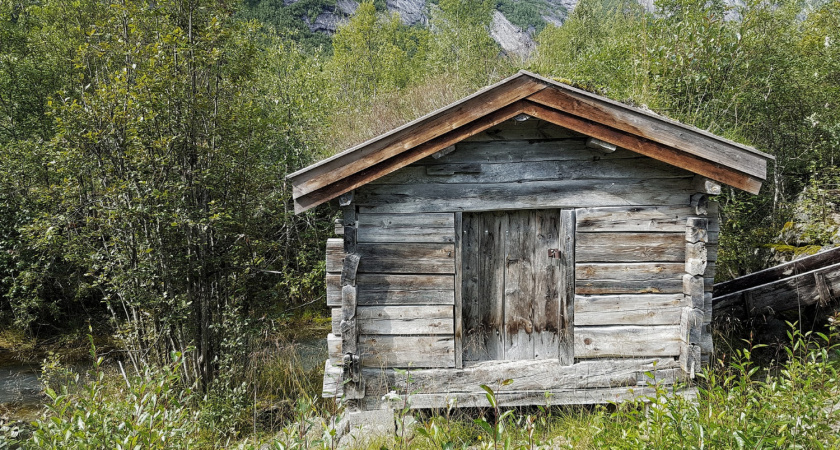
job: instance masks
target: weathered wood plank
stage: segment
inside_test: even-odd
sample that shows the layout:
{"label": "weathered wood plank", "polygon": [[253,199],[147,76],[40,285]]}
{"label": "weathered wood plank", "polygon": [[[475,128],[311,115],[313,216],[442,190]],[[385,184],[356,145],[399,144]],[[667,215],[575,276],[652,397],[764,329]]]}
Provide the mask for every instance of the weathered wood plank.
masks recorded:
{"label": "weathered wood plank", "polygon": [[[553,161],[579,161],[594,160],[592,150],[585,147],[585,138],[577,138],[554,141],[515,140],[496,142],[461,142],[456,145],[456,151],[438,159],[424,158],[413,165],[426,165],[476,163],[486,164],[503,163],[523,163]],[[620,149],[612,154],[600,157],[604,160],[619,160],[640,158],[638,154],[627,150]]]}
{"label": "weathered wood plank", "polygon": [[479,360],[486,351],[485,337],[487,332],[483,320],[490,315],[484,312],[486,308],[480,298],[481,268],[480,240],[482,229],[481,215],[465,213],[462,216],[462,266],[464,271],[461,292],[463,307],[463,361],[470,361]]}
{"label": "weathered wood plank", "polygon": [[[399,244],[381,243],[379,244],[358,244],[356,253],[360,258],[358,270],[359,273],[450,274],[455,274],[455,246],[451,244],[429,243],[403,243]],[[328,239],[327,246],[327,260],[326,269],[328,273],[340,272],[342,267],[345,256],[343,249],[343,243],[338,239]]]}
{"label": "weathered wood plank", "polygon": [[561,255],[558,276],[560,281],[559,292],[559,297],[561,316],[560,345],[558,351],[558,360],[561,365],[573,365],[575,356],[574,349],[575,294],[576,290],[575,270],[576,211],[571,209],[561,210],[559,233]]}
{"label": "weathered wood plank", "polygon": [[685,243],[685,271],[691,275],[701,275],[706,272],[708,263],[707,258],[707,250],[704,242],[697,242],[693,243]]}
{"label": "weathered wood plank", "polygon": [[721,184],[713,180],[697,175],[694,180],[695,189],[698,193],[702,193],[710,195],[719,195],[721,192]]}
{"label": "weathered wood plank", "polygon": [[[533,350],[532,359],[557,359],[559,355],[561,324],[561,314],[560,291],[562,284],[560,277],[560,267],[562,255],[560,234],[561,210],[534,210],[532,222],[534,227],[531,248],[533,286],[531,290],[533,298],[530,302],[532,329],[529,336],[533,341]],[[556,258],[549,257],[547,249],[554,249],[561,250],[561,256]]]}
{"label": "weathered wood plank", "polygon": [[525,121],[508,120],[488,129],[483,132],[466,139],[465,142],[505,141],[516,140],[538,140],[580,138],[585,137],[582,135],[547,122],[536,119],[530,119]]}
{"label": "weathered wood plank", "polygon": [[704,217],[689,217],[686,223],[685,242],[692,243],[702,242],[704,243],[709,242],[708,225],[708,219]]}
{"label": "weathered wood plank", "polygon": [[658,326],[621,326],[575,327],[575,358],[630,357],[657,356],[676,356],[680,354],[680,325],[660,325]]}
{"label": "weathered wood plank", "polygon": [[[576,405],[617,403],[633,399],[655,397],[657,392],[655,387],[636,387],[602,388],[571,390],[529,391],[500,394],[496,399],[498,406],[509,407],[535,405]],[[413,409],[446,408],[450,405],[456,405],[460,407],[489,408],[489,403],[483,393],[449,393],[445,394],[416,394],[410,396],[409,407]],[[680,391],[681,395],[692,397],[696,395],[696,388],[687,388]]]}
{"label": "weathered wood plank", "polygon": [[679,325],[682,309],[686,302],[684,294],[677,293],[675,294],[603,295],[595,296],[585,296],[579,295],[575,297],[575,326],[622,325]]}
{"label": "weathered wood plank", "polygon": [[360,337],[361,365],[365,367],[372,367],[379,368],[390,367],[433,368],[444,367],[448,368],[455,367],[454,340],[453,336],[403,336],[369,335]]}
{"label": "weathered wood plank", "polygon": [[375,335],[454,335],[454,311],[452,306],[430,305],[422,306],[358,306],[357,311],[357,324],[360,334]]}
{"label": "weathered wood plank", "polygon": [[[696,215],[695,208],[683,204],[668,206],[630,206],[582,208],[576,210],[578,233],[601,232],[643,232],[684,233],[687,218]],[[709,223],[709,231],[720,231],[716,220],[714,224]]]}
{"label": "weathered wood plank", "polygon": [[593,160],[591,153],[587,159],[576,160],[487,163],[455,163],[414,165],[405,167],[391,174],[374,181],[371,185],[426,184],[515,183],[525,181],[592,179],[611,180],[615,179],[674,178],[684,178],[690,176],[689,172],[649,158],[642,157],[619,159],[601,159]]}
{"label": "weathered wood plank", "polygon": [[480,359],[496,359],[501,360],[505,358],[504,307],[504,279],[506,260],[506,237],[509,231],[509,220],[506,214],[501,211],[482,215],[481,220],[482,227],[480,231],[480,249],[481,253],[480,268],[479,302],[483,304],[480,326],[482,337],[478,342],[484,342],[484,348],[475,349]]}
{"label": "weathered wood plank", "polygon": [[604,233],[579,233],[576,237],[576,256],[578,262],[668,262],[685,261],[686,257],[685,234],[677,233],[654,233],[606,232]]}
{"label": "weathered wood plank", "polygon": [[328,351],[329,361],[332,366],[340,366],[342,363],[343,354],[342,349],[342,337],[331,333],[327,337],[327,345]]}
{"label": "weathered wood plank", "polygon": [[[342,312],[341,308],[331,308],[331,333],[339,337],[341,333],[340,323],[342,319]],[[340,300],[339,303],[340,306]]]}
{"label": "weathered wood plank", "polygon": [[714,290],[716,297],[721,297],[731,293],[769,283],[797,274],[808,272],[829,265],[840,260],[840,247],[833,249],[763,270],[728,281],[717,284]]}
{"label": "weathered wood plank", "polygon": [[455,330],[454,334],[455,358],[455,367],[459,368],[463,367],[463,338],[464,332],[462,288],[464,283],[463,278],[464,273],[463,266],[463,246],[462,242],[464,234],[463,231],[463,216],[461,212],[455,212],[455,244],[454,248],[455,254],[455,285],[454,324]]}
{"label": "weathered wood plank", "polygon": [[715,316],[732,314],[737,316],[767,314],[818,304],[821,298],[820,291],[815,282],[814,273],[819,271],[825,279],[825,287],[835,299],[840,293],[840,263],[829,266],[751,288],[721,296],[717,296],[713,299]]}
{"label": "weathered wood plank", "polygon": [[[454,305],[454,275],[359,274],[357,278],[357,300],[359,305],[420,305],[425,304]],[[327,273],[327,306],[341,306],[340,275]]]}
{"label": "weathered wood plank", "polygon": [[[624,386],[646,386],[651,379],[647,374],[666,379],[673,376],[673,369],[679,368],[679,364],[672,358],[649,358],[647,359],[609,359],[582,361],[573,365],[563,365],[554,359],[510,361],[490,361],[474,364],[459,370],[424,369],[411,371],[411,382],[407,385],[405,376],[392,370],[381,371],[365,370],[364,375],[368,380],[384,376],[388,390],[405,391],[406,388],[421,393],[439,393],[452,392],[475,393],[485,392],[479,386],[483,384],[493,387],[497,393],[513,393],[523,391],[531,391],[561,389],[581,389],[604,388]],[[498,380],[512,379],[512,383],[505,386],[498,386]]]}
{"label": "weathered wood plank", "polygon": [[330,362],[330,360],[326,360],[325,365],[322,392],[322,398],[339,398],[343,396],[342,368],[333,366]]}
{"label": "weathered wood plank", "polygon": [[494,210],[542,208],[565,208],[595,206],[668,204],[679,203],[688,197],[691,178],[656,179],[652,178],[642,180],[624,179],[607,182],[603,181],[583,180],[536,181],[517,183],[397,185],[368,185],[358,191],[357,200],[362,212],[389,212],[400,213],[441,211]]}
{"label": "weathered wood plank", "polygon": [[534,331],[532,303],[536,301],[534,293],[534,267],[533,263],[534,243],[534,215],[532,211],[516,211],[507,214],[509,222],[506,238],[506,256],[504,278],[505,285],[504,292],[504,322],[505,344],[504,359],[513,360],[532,359],[534,354],[534,341],[531,335]]}
{"label": "weathered wood plank", "polygon": [[597,280],[636,280],[659,279],[669,279],[678,274],[681,281],[684,270],[684,264],[680,263],[665,263],[644,262],[640,263],[580,263],[576,264],[576,281]]}
{"label": "weathered wood plank", "polygon": [[[438,243],[454,243],[454,216],[450,213],[398,214],[367,214],[361,213],[358,220],[358,235],[357,239],[359,243],[423,243],[427,242]],[[364,190],[369,190],[368,186]]]}
{"label": "weathered wood plank", "polygon": [[450,230],[454,229],[455,221],[454,215],[450,213],[433,213],[411,214],[384,214],[368,213],[359,215],[359,222],[369,228],[373,228],[389,230],[400,228],[441,228]]}

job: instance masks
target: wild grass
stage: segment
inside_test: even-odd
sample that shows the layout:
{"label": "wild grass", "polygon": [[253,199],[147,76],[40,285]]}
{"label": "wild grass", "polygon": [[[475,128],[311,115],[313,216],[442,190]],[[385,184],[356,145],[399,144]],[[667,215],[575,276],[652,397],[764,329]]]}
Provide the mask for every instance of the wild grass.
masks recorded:
{"label": "wild grass", "polygon": [[[658,386],[655,395],[616,405],[553,407],[549,396],[543,406],[525,408],[453,409],[437,411],[396,410],[398,423],[417,421],[406,433],[346,445],[350,448],[437,449],[486,448],[523,449],[552,448],[840,448],[840,383],[838,379],[840,364],[839,332],[835,325],[825,332],[803,332],[791,324],[788,345],[783,348],[783,360],[758,363],[755,356],[764,346],[748,342],[725,350],[729,354],[699,376],[696,399],[673,394],[673,387]],[[336,424],[344,414],[342,405],[319,399],[320,370],[303,371],[298,354],[280,341],[250,356],[255,370],[245,385],[251,400],[239,413],[253,426],[243,428],[237,437],[224,439],[201,418],[205,410],[216,406],[180,383],[176,366],[151,369],[130,376],[119,370],[105,370],[99,357],[88,378],[75,376],[70,383],[47,390],[50,400],[42,417],[33,423],[31,429],[10,440],[11,430],[4,430],[5,444],[29,448],[177,448],[256,448],[265,444],[274,449],[336,449]],[[487,392],[488,399],[495,398],[492,385]]]}

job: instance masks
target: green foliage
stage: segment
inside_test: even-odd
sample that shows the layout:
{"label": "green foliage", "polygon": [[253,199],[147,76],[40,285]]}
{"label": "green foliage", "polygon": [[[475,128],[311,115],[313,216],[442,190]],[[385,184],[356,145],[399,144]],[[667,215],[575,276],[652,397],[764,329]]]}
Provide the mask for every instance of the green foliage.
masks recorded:
{"label": "green foliage", "polygon": [[452,83],[476,87],[488,84],[506,70],[506,61],[499,58],[499,47],[489,34],[494,6],[493,0],[441,0],[436,7],[431,8],[431,27],[434,31],[429,56],[430,67],[433,72],[446,74],[451,77]]}
{"label": "green foliage", "polygon": [[321,49],[328,51],[331,49],[331,41],[328,35],[318,32],[313,32],[302,18],[306,18],[310,23],[314,22],[315,18],[327,8],[335,6],[335,0],[299,0],[289,4],[282,0],[245,0],[238,11],[239,17],[246,20],[257,20],[266,27],[273,29],[282,34],[286,34],[310,50]]}
{"label": "green foliage", "polygon": [[120,380],[109,380],[102,365],[103,359],[96,356],[93,348],[94,365],[87,377],[52,366],[51,378],[63,380],[70,378],[70,383],[61,382],[59,386],[48,386],[45,391],[49,399],[44,416],[34,423],[31,438],[18,444],[25,449],[61,449],[142,448],[146,449],[193,448],[198,441],[199,433],[194,396],[191,390],[183,388],[183,381],[179,373],[179,365],[184,361],[181,354],[173,354],[172,363],[158,368],[145,367],[132,377],[124,373]]}
{"label": "green foliage", "polygon": [[[506,0],[500,0],[496,6],[499,11],[503,13],[508,20],[515,25],[526,31],[533,27],[537,34],[545,28],[546,23],[542,16],[546,14],[549,6],[545,1],[539,0],[522,0],[518,1]],[[559,5],[550,5],[551,8],[559,8],[561,13],[565,14],[565,8]]]}
{"label": "green foliage", "polygon": [[547,27],[538,37],[537,55],[531,65],[537,70],[596,86],[610,97],[649,106],[652,110],[750,145],[776,156],[776,162],[768,170],[769,178],[759,196],[727,191],[721,198],[723,220],[718,272],[728,278],[768,266],[767,244],[773,244],[784,223],[790,220],[798,194],[827,161],[837,161],[838,153],[836,101],[838,92],[837,35],[838,2],[827,2],[805,11],[801,2],[789,1],[771,4],[753,0],[741,6],[728,6],[723,2],[700,3],[680,0],[656,1],[654,14],[645,11],[635,2],[582,0],[563,27]]}
{"label": "green foliage", "polygon": [[424,60],[427,34],[423,29],[404,26],[396,14],[382,14],[377,12],[373,2],[362,2],[347,24],[339,28],[333,40],[333,65],[340,91],[346,94],[361,95],[365,98],[375,98],[379,92],[403,88],[423,74],[420,69]]}

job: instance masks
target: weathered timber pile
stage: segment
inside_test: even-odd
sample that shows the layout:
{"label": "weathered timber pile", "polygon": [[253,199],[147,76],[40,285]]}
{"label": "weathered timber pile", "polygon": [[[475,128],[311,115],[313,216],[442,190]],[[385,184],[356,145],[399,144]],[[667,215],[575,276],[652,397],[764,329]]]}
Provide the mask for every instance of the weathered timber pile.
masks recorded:
{"label": "weathered timber pile", "polygon": [[825,306],[840,297],[840,247],[834,249],[770,268],[715,285],[713,303],[715,318],[732,317],[744,319],[761,315],[772,315],[776,313],[816,305]]}

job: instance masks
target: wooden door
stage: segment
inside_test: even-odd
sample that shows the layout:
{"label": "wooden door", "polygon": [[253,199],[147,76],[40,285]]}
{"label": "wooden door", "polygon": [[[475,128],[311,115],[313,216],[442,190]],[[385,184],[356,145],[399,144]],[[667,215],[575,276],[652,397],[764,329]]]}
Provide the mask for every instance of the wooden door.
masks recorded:
{"label": "wooden door", "polygon": [[[573,211],[553,210],[532,210],[464,213],[462,223],[462,249],[463,361],[551,359],[556,357],[571,364],[571,309],[573,302],[573,255]],[[549,250],[560,250],[557,257],[551,257]]]}

